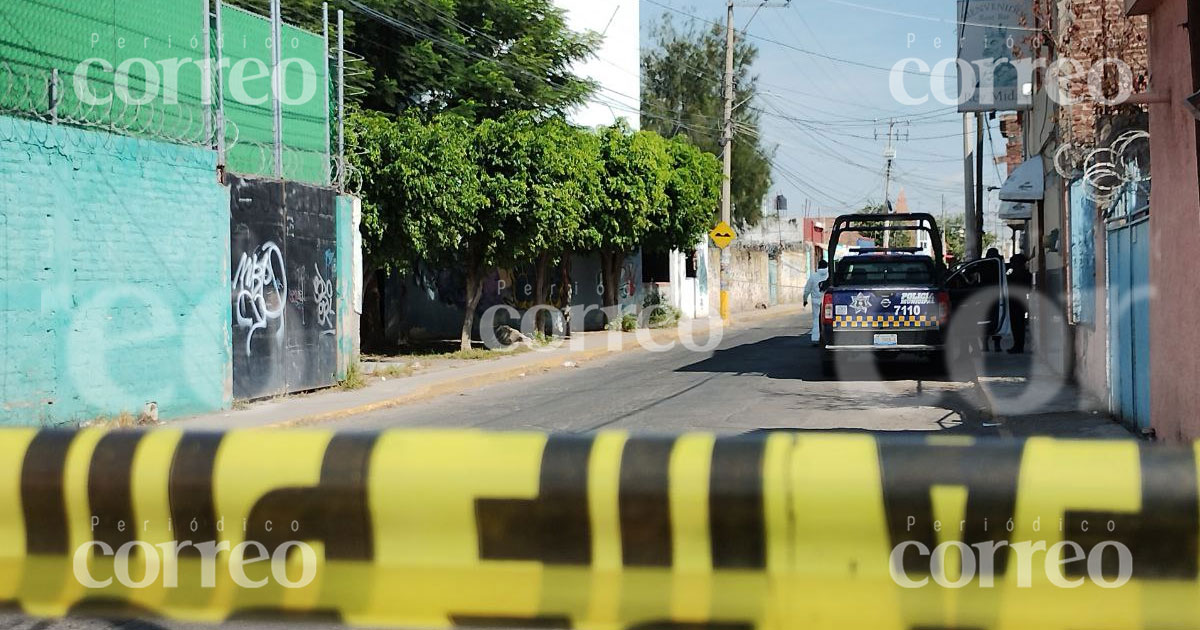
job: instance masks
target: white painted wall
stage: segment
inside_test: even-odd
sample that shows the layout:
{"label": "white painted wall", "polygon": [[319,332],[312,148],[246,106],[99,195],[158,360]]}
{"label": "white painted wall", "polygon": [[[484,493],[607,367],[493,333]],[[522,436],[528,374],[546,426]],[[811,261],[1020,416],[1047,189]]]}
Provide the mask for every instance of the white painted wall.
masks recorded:
{"label": "white painted wall", "polygon": [[568,24],[573,31],[591,30],[604,35],[604,41],[594,57],[574,68],[577,74],[597,81],[600,86],[591,102],[575,110],[570,117],[571,122],[588,127],[613,124],[618,118],[625,118],[636,130],[639,126],[640,98],[640,31],[639,0],[555,0],[555,4],[567,11]]}

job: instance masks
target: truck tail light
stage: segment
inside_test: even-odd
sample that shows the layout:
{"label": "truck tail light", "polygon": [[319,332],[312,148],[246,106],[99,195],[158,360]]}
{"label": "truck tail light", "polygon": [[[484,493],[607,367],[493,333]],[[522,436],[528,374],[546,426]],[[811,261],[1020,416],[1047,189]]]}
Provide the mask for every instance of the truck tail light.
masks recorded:
{"label": "truck tail light", "polygon": [[942,291],[937,294],[940,313],[939,314],[939,322],[941,326],[945,326],[949,320],[951,312],[951,302],[948,292]]}
{"label": "truck tail light", "polygon": [[834,313],[833,296],[829,293],[825,293],[822,300],[821,321],[822,324],[831,324],[834,318]]}

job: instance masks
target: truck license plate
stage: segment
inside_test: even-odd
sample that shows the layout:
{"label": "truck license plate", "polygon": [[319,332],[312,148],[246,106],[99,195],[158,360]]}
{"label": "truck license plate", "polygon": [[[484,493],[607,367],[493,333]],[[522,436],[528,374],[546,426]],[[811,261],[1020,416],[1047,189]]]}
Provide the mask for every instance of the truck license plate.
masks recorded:
{"label": "truck license plate", "polygon": [[897,334],[874,334],[874,346],[894,346],[898,344],[898,338]]}

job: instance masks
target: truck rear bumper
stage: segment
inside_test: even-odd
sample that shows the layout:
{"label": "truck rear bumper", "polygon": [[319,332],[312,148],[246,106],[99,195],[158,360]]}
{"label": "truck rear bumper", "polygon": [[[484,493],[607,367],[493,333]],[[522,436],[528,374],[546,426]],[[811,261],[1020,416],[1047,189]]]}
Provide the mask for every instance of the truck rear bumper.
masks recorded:
{"label": "truck rear bumper", "polygon": [[[826,326],[822,332],[822,348],[830,352],[916,353],[935,353],[944,350],[944,332],[939,329],[896,329],[878,328],[850,330],[836,329]],[[876,343],[876,335],[888,335],[893,343],[886,345]]]}
{"label": "truck rear bumper", "polygon": [[907,344],[903,345],[884,346],[866,345],[843,345],[839,346],[831,345],[825,345],[824,350],[831,352],[856,352],[891,353],[909,352],[932,353],[943,351],[943,346],[939,345],[919,344]]}

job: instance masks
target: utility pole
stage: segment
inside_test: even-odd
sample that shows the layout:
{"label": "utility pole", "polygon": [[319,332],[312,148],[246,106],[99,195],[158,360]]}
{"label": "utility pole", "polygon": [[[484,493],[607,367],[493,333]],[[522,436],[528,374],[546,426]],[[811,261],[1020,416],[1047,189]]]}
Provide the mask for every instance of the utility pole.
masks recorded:
{"label": "utility pole", "polygon": [[971,113],[963,114],[964,177],[965,208],[964,223],[964,249],[963,256],[965,260],[972,260],[980,258],[981,252],[976,244],[982,240],[977,238],[978,230],[977,220],[978,216],[975,207],[974,181],[975,175],[973,148],[971,142]]}
{"label": "utility pole", "polygon": [[[732,224],[732,204],[731,195],[733,124],[733,116],[735,93],[734,77],[735,63],[735,34],[734,9],[737,4],[734,0],[727,0],[726,43],[723,94],[723,123],[721,140],[723,164],[723,174],[721,196],[721,220],[727,224]],[[720,295],[719,312],[723,320],[729,320],[729,267],[731,260],[731,253],[728,247],[721,250],[720,265]],[[757,10],[767,7],[785,7],[790,4],[790,0],[779,3],[771,4],[765,1],[741,6],[754,6]]]}
{"label": "utility pole", "polygon": [[983,170],[984,148],[984,137],[986,121],[984,112],[978,112],[976,118],[976,160],[975,183],[975,201],[976,223],[975,241],[974,245],[978,258],[983,258],[983,242],[982,235],[985,230],[984,211],[984,183]]}
{"label": "utility pole", "polygon": [[[734,88],[734,48],[735,44],[734,19],[734,0],[727,0],[726,55],[724,73],[724,104],[722,138],[723,173],[721,195],[721,220],[727,224],[731,224],[731,198],[733,114]],[[721,250],[720,265],[720,279],[719,312],[722,320],[729,320],[729,266],[731,259],[731,253],[727,247]]]}
{"label": "utility pole", "polygon": [[[890,188],[893,165],[897,152],[894,142],[900,140],[900,135],[896,130],[897,122],[894,118],[889,120],[885,146],[883,154],[886,161],[884,180],[884,213],[888,215],[892,214],[893,210],[890,200]],[[883,246],[886,248],[890,246],[890,231],[885,230],[883,234]],[[903,139],[908,139],[906,131]],[[878,140],[878,132],[876,132],[876,140]]]}

